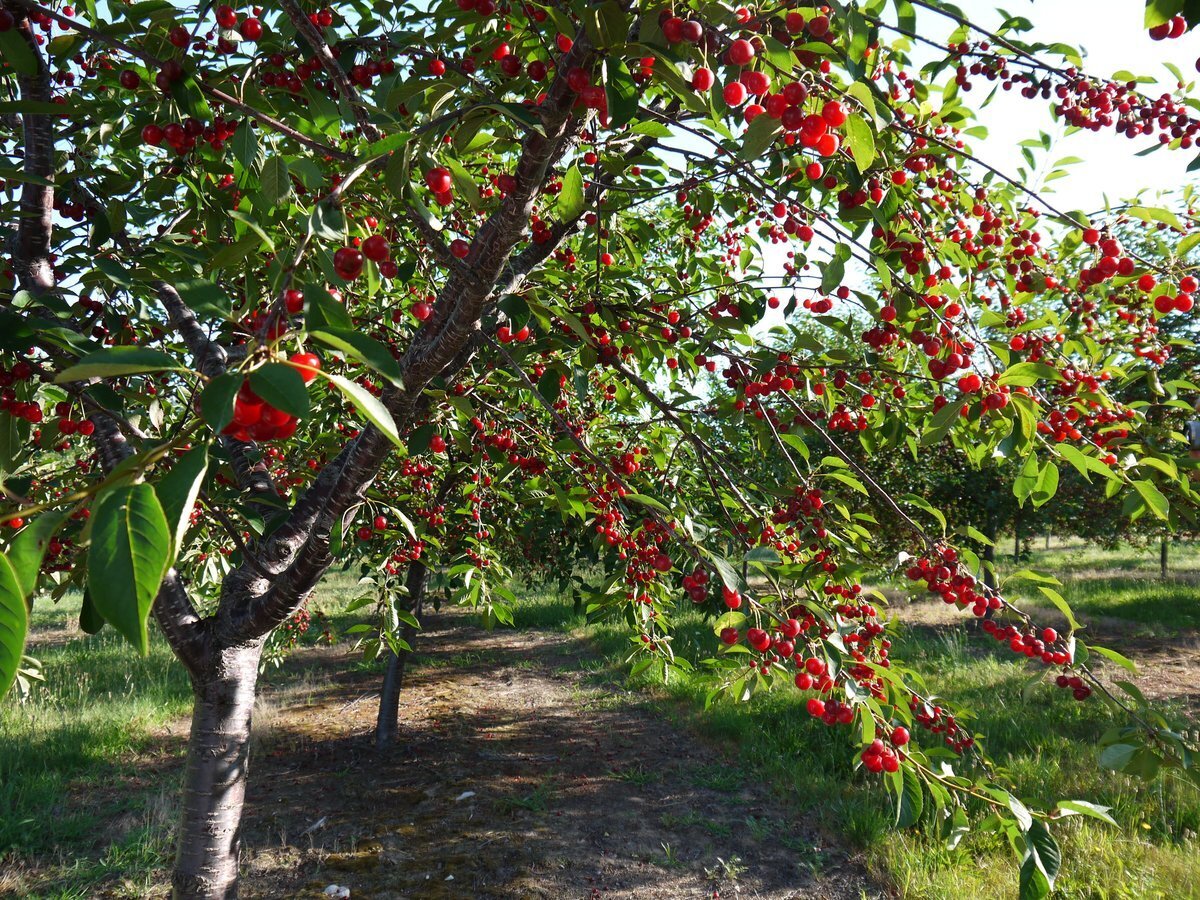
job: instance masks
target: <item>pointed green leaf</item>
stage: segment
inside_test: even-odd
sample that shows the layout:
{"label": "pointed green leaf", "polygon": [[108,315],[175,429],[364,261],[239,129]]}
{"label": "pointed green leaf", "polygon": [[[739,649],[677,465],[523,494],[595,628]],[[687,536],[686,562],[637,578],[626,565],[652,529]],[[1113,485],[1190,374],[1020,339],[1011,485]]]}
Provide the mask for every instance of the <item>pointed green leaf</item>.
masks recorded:
{"label": "pointed green leaf", "polygon": [[561,221],[570,221],[576,218],[585,210],[585,199],[583,187],[583,177],[578,165],[572,165],[565,174],[562,180],[562,186],[556,202],[556,211]]}
{"label": "pointed green leaf", "polygon": [[332,329],[321,329],[310,332],[313,338],[344,353],[351,359],[361,362],[396,386],[401,386],[400,369],[398,363],[384,344],[360,332],[350,330]]}
{"label": "pointed green leaf", "polygon": [[189,524],[191,513],[203,483],[208,464],[207,445],[200,445],[187,452],[174,463],[170,471],[160,479],[156,486],[156,493],[162,505],[164,514],[172,533],[172,547],[176,555],[183,546],[183,539]]}
{"label": "pointed green leaf", "polygon": [[322,371],[321,375],[338,387],[362,415],[400,449],[407,451],[407,448],[399,435],[397,427],[391,414],[380,400],[360,386],[340,376]]}
{"label": "pointed green leaf", "polygon": [[28,611],[19,579],[7,556],[0,554],[0,698],[6,693],[14,681],[22,657],[29,624]]}
{"label": "pointed green leaf", "polygon": [[310,406],[309,396],[304,380],[295,367],[282,363],[269,363],[249,373],[249,382],[254,393],[271,406],[288,414],[301,418],[308,414]]}
{"label": "pointed green leaf", "polygon": [[152,487],[146,484],[120,486],[103,494],[93,511],[91,541],[88,551],[88,588],[96,610],[145,656],[149,648],[147,622],[153,604],[170,563],[171,547],[171,532],[161,505]]}
{"label": "pointed green leaf", "polygon": [[185,370],[172,356],[162,351],[130,346],[115,346],[86,355],[75,364],[57,375],[54,382],[58,384],[94,378],[109,378],[142,373],[172,370]]}

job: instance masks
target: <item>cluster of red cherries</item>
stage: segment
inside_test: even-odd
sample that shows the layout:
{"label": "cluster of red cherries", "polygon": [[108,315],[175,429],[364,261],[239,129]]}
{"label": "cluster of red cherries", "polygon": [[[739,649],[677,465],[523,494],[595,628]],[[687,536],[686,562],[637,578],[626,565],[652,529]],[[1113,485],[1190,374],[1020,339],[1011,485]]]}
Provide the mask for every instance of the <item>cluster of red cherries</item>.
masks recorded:
{"label": "cluster of red cherries", "polygon": [[[292,437],[297,428],[298,418],[269,404],[256,394],[247,379],[241,386],[235,398],[232,420],[221,432],[240,442],[282,440]],[[305,352],[293,354],[288,361],[297,369],[305,383],[312,382],[321,366],[320,359],[314,354]]]}

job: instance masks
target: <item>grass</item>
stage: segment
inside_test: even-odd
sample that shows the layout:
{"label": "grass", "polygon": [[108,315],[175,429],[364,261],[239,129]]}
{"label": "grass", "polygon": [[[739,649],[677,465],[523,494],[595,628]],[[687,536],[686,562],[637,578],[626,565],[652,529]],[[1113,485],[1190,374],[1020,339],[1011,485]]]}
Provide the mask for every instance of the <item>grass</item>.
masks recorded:
{"label": "grass", "polygon": [[[109,799],[106,791],[92,791],[124,778],[137,777],[137,769],[118,761],[150,750],[156,731],[169,721],[188,714],[192,696],[186,675],[162,640],[153,640],[149,656],[140,659],[111,628],[99,634],[31,648],[30,653],[42,662],[45,680],[26,701],[0,703],[0,848],[29,853],[43,853],[92,839],[99,823],[115,815],[142,813],[142,800],[124,791]],[[56,606],[35,606],[33,626],[35,633],[77,620],[80,604],[78,597],[67,597]],[[82,792],[105,798],[101,803],[82,802]],[[72,802],[72,790],[80,799]]]}
{"label": "grass", "polygon": [[[56,885],[38,896],[58,898],[95,897],[98,885],[123,896],[144,896],[167,862],[177,811],[182,741],[165,737],[167,723],[185,722],[191,711],[192,692],[184,669],[176,662],[160,633],[152,625],[149,655],[142,658],[110,627],[91,637],[76,629],[81,605],[79,595],[68,595],[57,604],[35,603],[28,654],[40,660],[44,678],[22,702],[12,695],[0,703],[0,895],[28,895],[21,884],[9,882],[34,863],[54,869]],[[355,591],[353,580],[335,576],[321,606],[337,611]],[[261,683],[283,685],[304,677],[295,665],[265,671]],[[335,632],[346,625],[335,616]]]}
{"label": "grass", "polygon": [[[1100,702],[1079,703],[1048,686],[1026,701],[1020,693],[1029,670],[1008,655],[995,652],[991,643],[957,630],[931,640],[928,634],[903,633],[893,652],[923,672],[933,689],[975,713],[970,725],[985,736],[987,751],[1024,793],[1037,800],[1086,799],[1112,807],[1119,829],[1075,817],[1055,826],[1066,860],[1054,895],[1065,900],[1200,897],[1200,791],[1176,779],[1161,780],[1149,785],[1099,768],[1091,745],[1117,720]],[[877,780],[852,770],[852,748],[843,736],[812,720],[803,709],[804,696],[789,688],[758,696],[749,704],[719,702],[703,712],[708,686],[699,678],[682,676],[665,685],[644,674],[629,682],[664,699],[663,712],[687,719],[714,738],[736,747],[743,766],[738,777],[761,779],[780,792],[781,804],[811,812],[834,836],[861,848],[871,868],[905,897],[954,900],[962,896],[1008,898],[1017,896],[1017,870],[1010,848],[996,835],[974,834],[949,851],[928,821],[903,833],[892,829],[893,809]],[[1200,609],[1186,575],[1159,582],[1157,551],[1128,549],[1113,553],[1061,546],[1036,553],[1021,566],[1063,573],[1066,595],[1081,617],[1098,614],[1127,619],[1167,636],[1192,626]],[[588,624],[566,604],[534,588],[517,614],[517,627],[562,629],[586,636],[604,660],[604,668],[590,667],[598,677],[623,678],[630,644],[623,624]],[[712,653],[711,625],[690,609],[676,620],[675,653],[696,660]],[[1200,554],[1195,547],[1174,548],[1176,565],[1194,567]]]}
{"label": "grass", "polygon": [[[1187,629],[1200,630],[1200,604],[1194,599],[1200,588],[1200,543],[1173,542],[1169,546],[1168,578],[1160,578],[1158,546],[1134,547],[1127,545],[1108,551],[1075,541],[1055,540],[1048,549],[1038,540],[1028,560],[1015,565],[1009,555],[999,561],[1002,576],[1024,567],[1055,574],[1063,583],[1062,593],[1079,617],[1102,616],[1135,623],[1149,634],[1168,634]],[[1015,593],[1028,598],[1041,599],[1035,585],[1014,583]]]}
{"label": "grass", "polygon": [[[154,630],[149,655],[141,659],[109,629],[90,638],[64,632],[78,619],[79,600],[70,596],[57,605],[35,606],[33,655],[42,661],[46,679],[26,701],[0,703],[0,893],[30,894],[10,879],[33,860],[54,869],[54,884],[38,896],[61,898],[144,895],[161,876],[176,814],[179,741],[165,739],[165,726],[186,719],[192,698],[186,677]],[[1122,827],[1114,829],[1076,819],[1056,827],[1066,858],[1057,896],[1064,898],[1178,898],[1200,896],[1200,798],[1194,790],[1169,781],[1148,786],[1098,769],[1086,747],[1113,721],[1100,703],[1076,704],[1059,691],[1044,689],[1027,702],[1020,698],[1025,668],[992,651],[990,643],[956,631],[934,640],[900,637],[894,652],[921,668],[935,690],[975,710],[974,728],[987,736],[987,749],[1024,790],[1046,800],[1081,798],[1111,805]],[[688,722],[736,750],[740,766],[691,773],[696,786],[729,793],[748,780],[765,780],[788,808],[806,810],[836,838],[859,847],[874,870],[907,898],[1015,897],[1016,873],[1009,850],[991,835],[973,836],[951,852],[928,830],[893,831],[891,804],[876,781],[852,770],[850,744],[804,714],[796,691],[772,691],[747,704],[718,703],[702,714],[707,687],[684,677],[664,686],[640,675],[635,693],[597,692],[595,703],[652,704],[662,713]],[[1160,581],[1156,548],[1106,552],[1058,543],[1020,565],[1061,574],[1066,596],[1082,618],[1101,614],[1165,637],[1200,625],[1195,575],[1200,559],[1196,545],[1172,547],[1172,567],[1182,574]],[[534,589],[517,611],[518,628],[566,630],[586,636],[597,653],[577,659],[590,684],[610,683],[627,672],[628,632],[620,623],[588,625],[563,601]],[[709,624],[690,609],[678,621],[676,651],[693,659],[710,655],[713,640]],[[351,577],[334,575],[322,588],[319,606],[331,612],[335,634],[349,623],[336,612],[358,591]],[[789,841],[773,822],[742,822],[731,805],[729,821],[708,822],[705,830],[750,827],[766,839]],[[276,687],[303,683],[305,669],[288,661],[262,678]],[[552,796],[549,784],[511,802],[511,811],[544,809]],[[631,783],[648,783],[659,776],[654,768],[621,773]],[[455,660],[457,665],[487,662],[474,652]]]}

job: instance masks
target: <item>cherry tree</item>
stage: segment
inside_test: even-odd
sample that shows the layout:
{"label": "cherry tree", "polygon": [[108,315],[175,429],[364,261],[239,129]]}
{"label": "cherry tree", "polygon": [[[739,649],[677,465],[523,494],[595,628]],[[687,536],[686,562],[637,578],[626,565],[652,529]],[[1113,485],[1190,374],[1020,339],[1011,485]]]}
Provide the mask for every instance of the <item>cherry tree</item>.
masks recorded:
{"label": "cherry tree", "polygon": [[[627,620],[635,668],[695,666],[672,652],[671,619],[679,604],[718,603],[713,688],[739,702],[769,688],[806,691],[808,709],[895,797],[901,826],[929,817],[957,835],[978,815],[1011,838],[1029,897],[1048,894],[1061,863],[1050,823],[1066,815],[1111,816],[1083,799],[1030,808],[994,769],[971,725],[891,653],[882,601],[861,580],[880,565],[984,621],[986,631],[1082,702],[1097,694],[1127,716],[1105,758],[1130,772],[1173,766],[1196,778],[1184,740],[1094,672],[1096,658],[1127,664],[1110,649],[1090,647],[1071,631],[1043,626],[981,580],[977,558],[953,545],[938,511],[892,495],[871,474],[871,458],[908,455],[915,480],[929,454],[959,453],[976,462],[998,448],[1020,462],[1016,499],[1051,503],[1064,465],[1126,497],[1131,514],[1185,521],[1196,503],[1179,437],[1119,393],[1170,360],[1159,322],[1191,315],[1197,278],[1182,261],[1199,240],[1192,193],[1167,206],[1136,205],[1090,216],[1064,210],[972,153],[979,89],[1014,91],[1080,130],[1125,134],[1131,151],[1187,152],[1200,130],[1183,78],[1161,90],[1089,74],[1074,48],[1028,42],[1020,16],[988,29],[941,0],[811,4],[453,3],[185,7],[162,0],[71,7],[2,0],[0,27],[5,248],[0,335],[4,355],[0,447],[6,549],[0,565],[0,687],[18,674],[32,600],[83,591],[82,628],[113,627],[145,653],[151,617],[192,679],[195,699],[173,885],[178,897],[234,897],[253,702],[264,641],[299,612],[335,560],[361,556],[389,579],[419,561],[456,580],[458,598],[503,624],[515,599],[506,583],[520,524],[541,517],[574,531],[599,554],[588,612]],[[1200,15],[1192,0],[1152,0],[1144,13],[1152,39],[1179,41]],[[1150,257],[1122,245],[1117,228],[1133,219],[1175,232],[1177,252]],[[373,648],[403,650],[405,592],[386,590]],[[901,561],[877,549],[873,508],[887,508],[909,547]],[[1160,386],[1173,399],[1195,388],[1181,375]]]}

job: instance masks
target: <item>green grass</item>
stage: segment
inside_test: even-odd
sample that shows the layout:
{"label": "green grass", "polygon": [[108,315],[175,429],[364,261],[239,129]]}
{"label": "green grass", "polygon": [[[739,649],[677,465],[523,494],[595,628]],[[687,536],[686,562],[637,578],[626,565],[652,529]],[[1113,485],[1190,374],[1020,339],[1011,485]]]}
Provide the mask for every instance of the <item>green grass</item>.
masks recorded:
{"label": "green grass", "polygon": [[[108,803],[65,802],[71,785],[81,794],[137,772],[118,760],[149,749],[154,731],[168,721],[188,714],[192,697],[185,671],[177,665],[163,640],[153,640],[149,655],[142,659],[110,628],[95,636],[71,638],[53,645],[31,648],[31,654],[42,662],[45,680],[24,703],[11,698],[0,704],[0,849],[42,854],[63,846],[83,844],[95,838],[98,823],[113,815],[139,812],[141,799],[123,791]],[[56,606],[41,604],[35,607],[34,631],[63,626],[79,616],[80,599],[67,597]]]}
{"label": "green grass", "polygon": [[[1111,552],[1076,542],[1053,541],[1048,551],[1040,541],[1035,541],[1035,548],[1029,559],[1015,565],[1009,555],[998,561],[1002,576],[1024,567],[1056,575],[1064,583],[1061,592],[1078,616],[1085,620],[1088,615],[1109,617],[1136,623],[1150,633],[1167,634],[1185,629],[1200,630],[1200,604],[1195,600],[1200,591],[1200,544],[1193,542],[1172,542],[1169,546],[1169,566],[1167,579],[1160,578],[1158,543],[1143,547],[1124,545]],[[1014,583],[1014,592],[1020,597],[1040,599],[1036,585]]]}
{"label": "green grass", "polygon": [[[1085,799],[1112,807],[1119,829],[1075,817],[1055,826],[1066,859],[1055,896],[1061,898],[1200,898],[1200,791],[1172,778],[1149,785],[1099,768],[1093,744],[1116,720],[1103,703],[1076,703],[1066,693],[1047,686],[1025,701],[1020,692],[1030,670],[981,638],[958,630],[938,637],[908,633],[897,639],[893,654],[920,669],[934,690],[973,712],[972,728],[984,735],[987,751],[1025,795],[1037,800]],[[829,730],[806,715],[803,696],[785,686],[744,704],[718,702],[703,712],[708,687],[701,678],[679,677],[664,685],[647,675],[631,681],[664,697],[663,711],[690,721],[706,733],[737,749],[745,777],[760,779],[779,793],[781,803],[811,813],[833,836],[861,848],[873,870],[908,898],[1017,897],[1017,871],[1010,848],[994,835],[974,834],[949,851],[927,823],[900,833],[892,828],[893,810],[877,779],[852,771],[853,748],[842,732]],[[1183,579],[1164,585],[1157,581],[1157,548],[1116,552],[1057,550],[1021,565],[1064,573],[1068,598],[1081,614],[1121,615],[1168,635],[1189,626],[1199,605]],[[588,624],[566,604],[533,588],[517,614],[517,627],[563,629],[587,638],[605,661],[598,674],[622,680],[630,645],[624,624]],[[675,653],[694,660],[712,654],[712,626],[690,609],[676,620]],[[1200,558],[1194,546],[1187,549],[1174,555],[1179,568]],[[1195,608],[1182,615],[1178,607],[1187,601]]]}
{"label": "green grass", "polygon": [[[22,702],[14,693],[0,702],[0,894],[5,889],[2,874],[33,862],[54,867],[58,885],[40,896],[66,898],[95,896],[97,884],[131,897],[143,896],[167,861],[176,815],[182,740],[161,738],[165,724],[188,719],[193,696],[185,670],[176,662],[161,634],[152,625],[149,655],[143,658],[110,627],[91,637],[75,632],[81,604],[79,595],[69,595],[56,605],[44,600],[35,603],[32,621],[33,644],[27,652],[40,661],[44,678]],[[358,589],[351,578],[334,575],[320,605],[336,612]],[[265,671],[261,682],[282,685],[302,676],[298,666]],[[335,633],[349,623],[334,615]]]}

